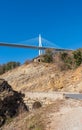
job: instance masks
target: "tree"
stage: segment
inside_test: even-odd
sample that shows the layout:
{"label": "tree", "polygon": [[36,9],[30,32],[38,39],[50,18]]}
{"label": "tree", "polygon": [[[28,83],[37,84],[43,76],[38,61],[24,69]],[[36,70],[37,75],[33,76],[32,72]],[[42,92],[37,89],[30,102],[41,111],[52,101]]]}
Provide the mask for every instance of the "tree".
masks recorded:
{"label": "tree", "polygon": [[20,66],[20,62],[8,62],[8,63],[1,65],[0,66],[0,74],[2,74],[9,70],[16,68],[18,66]]}

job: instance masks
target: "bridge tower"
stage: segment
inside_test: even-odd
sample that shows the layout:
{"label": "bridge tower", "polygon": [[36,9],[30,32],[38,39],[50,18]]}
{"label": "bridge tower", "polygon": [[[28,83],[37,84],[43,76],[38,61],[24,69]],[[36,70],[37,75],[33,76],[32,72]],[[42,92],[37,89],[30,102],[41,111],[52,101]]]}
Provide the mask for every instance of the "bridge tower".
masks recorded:
{"label": "bridge tower", "polygon": [[[39,34],[39,47],[42,47],[42,41],[41,34]],[[39,57],[42,53],[42,50],[39,49]]]}

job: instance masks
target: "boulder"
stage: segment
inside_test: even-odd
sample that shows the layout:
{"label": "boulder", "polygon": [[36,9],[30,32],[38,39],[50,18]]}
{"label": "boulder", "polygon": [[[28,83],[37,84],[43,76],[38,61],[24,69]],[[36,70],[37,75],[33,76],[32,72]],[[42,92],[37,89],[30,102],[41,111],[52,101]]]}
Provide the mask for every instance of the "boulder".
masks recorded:
{"label": "boulder", "polygon": [[39,101],[35,101],[33,104],[32,108],[35,109],[42,107],[42,105]]}
{"label": "boulder", "polygon": [[18,115],[19,114],[25,111],[28,111],[28,109],[23,100],[24,94],[23,94],[20,92],[14,91],[11,86],[7,83],[8,82],[3,79],[0,79],[0,126],[2,126],[7,119],[10,118],[11,118]]}

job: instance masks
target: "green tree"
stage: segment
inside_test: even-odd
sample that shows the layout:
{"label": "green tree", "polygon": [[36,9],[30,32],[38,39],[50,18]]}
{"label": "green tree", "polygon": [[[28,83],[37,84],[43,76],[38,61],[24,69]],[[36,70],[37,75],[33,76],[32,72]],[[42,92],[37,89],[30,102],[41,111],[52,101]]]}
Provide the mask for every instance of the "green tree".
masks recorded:
{"label": "green tree", "polygon": [[8,62],[8,63],[1,65],[0,66],[0,74],[2,74],[8,71],[9,70],[16,68],[18,66],[20,66],[20,62]]}

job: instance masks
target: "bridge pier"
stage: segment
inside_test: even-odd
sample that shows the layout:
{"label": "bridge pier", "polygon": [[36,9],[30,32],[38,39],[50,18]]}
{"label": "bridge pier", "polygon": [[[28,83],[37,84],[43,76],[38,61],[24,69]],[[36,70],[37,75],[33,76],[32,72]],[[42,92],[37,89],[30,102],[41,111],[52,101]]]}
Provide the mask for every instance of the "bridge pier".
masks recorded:
{"label": "bridge pier", "polygon": [[[39,47],[42,47],[42,43],[41,34],[39,34]],[[42,50],[40,48],[39,51],[39,57],[42,53]]]}

